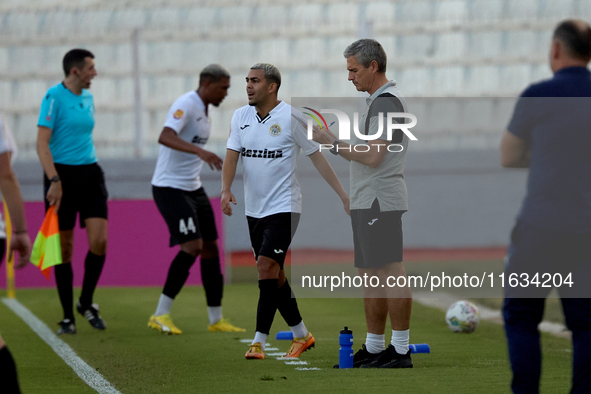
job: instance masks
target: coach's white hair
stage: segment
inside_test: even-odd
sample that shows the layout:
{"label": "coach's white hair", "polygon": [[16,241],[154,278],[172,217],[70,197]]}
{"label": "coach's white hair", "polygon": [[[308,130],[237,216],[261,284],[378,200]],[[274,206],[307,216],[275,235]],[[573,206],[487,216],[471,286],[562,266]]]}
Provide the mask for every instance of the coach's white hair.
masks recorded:
{"label": "coach's white hair", "polygon": [[349,45],[345,50],[343,54],[346,59],[351,56],[355,56],[358,62],[367,69],[374,59],[377,63],[379,72],[383,73],[386,71],[387,59],[386,53],[380,43],[373,39],[360,39]]}
{"label": "coach's white hair", "polygon": [[256,63],[249,69],[254,70],[263,70],[265,79],[270,83],[277,83],[277,89],[278,91],[281,84],[281,75],[277,67],[271,64],[267,63]]}
{"label": "coach's white hair", "polygon": [[209,81],[213,83],[218,82],[225,78],[230,78],[230,75],[228,71],[220,65],[216,64],[210,64],[203,69],[200,73],[200,80],[199,84],[202,85],[205,81]]}

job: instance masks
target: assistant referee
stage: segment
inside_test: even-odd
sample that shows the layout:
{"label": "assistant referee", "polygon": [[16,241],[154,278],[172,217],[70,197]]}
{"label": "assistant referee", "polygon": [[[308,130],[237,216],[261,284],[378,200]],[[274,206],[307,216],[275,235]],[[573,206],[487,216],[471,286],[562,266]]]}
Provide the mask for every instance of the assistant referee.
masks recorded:
{"label": "assistant referee", "polygon": [[71,264],[73,245],[73,230],[78,212],[81,227],[86,228],[90,249],[85,260],[85,271],[81,296],[76,306],[79,313],[84,316],[95,329],[103,330],[107,327],[98,313],[98,305],[93,304],[93,295],[105,261],[107,242],[107,191],[105,185],[103,171],[97,163],[97,157],[92,135],[95,122],[93,97],[89,90],[92,79],[97,76],[94,61],[94,56],[90,51],[82,49],[71,49],[63,58],[64,81],[50,88],[42,101],[38,124],[37,151],[45,174],[44,189],[46,209],[55,204],[58,215],[63,264],[55,266],[55,274],[58,291],[64,315],[57,334],[76,334],[76,329],[73,308],[73,275]]}

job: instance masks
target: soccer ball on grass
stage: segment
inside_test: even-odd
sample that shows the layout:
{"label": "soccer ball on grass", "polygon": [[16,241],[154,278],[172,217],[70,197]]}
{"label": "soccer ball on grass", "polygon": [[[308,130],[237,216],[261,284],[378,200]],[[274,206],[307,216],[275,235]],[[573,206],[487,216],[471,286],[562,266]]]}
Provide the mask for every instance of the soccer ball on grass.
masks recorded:
{"label": "soccer ball on grass", "polygon": [[478,327],[480,314],[477,306],[470,302],[466,301],[457,301],[448,308],[446,315],[446,321],[450,330],[454,332],[471,333]]}

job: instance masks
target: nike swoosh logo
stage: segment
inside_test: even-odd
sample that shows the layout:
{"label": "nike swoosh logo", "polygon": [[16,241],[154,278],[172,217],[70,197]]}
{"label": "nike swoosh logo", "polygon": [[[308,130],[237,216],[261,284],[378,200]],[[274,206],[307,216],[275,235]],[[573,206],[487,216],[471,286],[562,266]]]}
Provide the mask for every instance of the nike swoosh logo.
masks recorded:
{"label": "nike swoosh logo", "polygon": [[370,225],[370,226],[374,224],[378,219],[376,218],[374,219],[370,222],[367,223]]}
{"label": "nike swoosh logo", "polygon": [[243,130],[251,125],[243,125],[245,126],[239,128],[242,130]]}
{"label": "nike swoosh logo", "polygon": [[283,253],[284,252],[280,249],[274,249],[274,252],[277,254]]}

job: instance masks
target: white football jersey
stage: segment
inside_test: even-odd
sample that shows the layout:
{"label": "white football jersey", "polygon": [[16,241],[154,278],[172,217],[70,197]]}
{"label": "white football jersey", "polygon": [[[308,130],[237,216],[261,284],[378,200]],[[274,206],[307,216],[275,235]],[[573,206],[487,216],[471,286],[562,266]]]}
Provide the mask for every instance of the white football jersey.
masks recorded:
{"label": "white football jersey", "polygon": [[[239,152],[243,162],[244,170],[245,211],[247,216],[260,218],[279,213],[292,212],[301,213],[301,198],[300,187],[296,177],[296,163],[301,148],[306,155],[310,155],[319,150],[319,145],[315,142],[307,139],[307,132],[301,124],[292,118],[292,107],[282,101],[263,119],[260,118],[254,106],[245,106],[235,111],[232,119],[230,136],[227,145],[228,149]],[[293,110],[301,118],[303,117],[299,111]]]}
{"label": "white football jersey", "polygon": [[[194,191],[201,187],[200,175],[204,162],[195,154],[183,152],[161,145],[155,170],[152,180],[154,186],[175,188],[187,191]],[[168,127],[174,130],[182,140],[204,148],[210,135],[211,127],[210,119],[205,112],[205,105],[195,90],[191,91],[178,98],[170,108],[164,127]]]}

